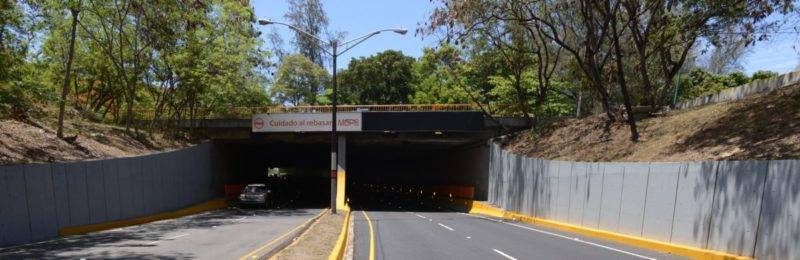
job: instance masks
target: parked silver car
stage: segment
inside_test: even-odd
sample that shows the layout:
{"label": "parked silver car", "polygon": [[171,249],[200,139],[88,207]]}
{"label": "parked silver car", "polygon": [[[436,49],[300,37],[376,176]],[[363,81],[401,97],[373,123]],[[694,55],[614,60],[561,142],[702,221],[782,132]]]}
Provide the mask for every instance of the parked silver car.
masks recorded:
{"label": "parked silver car", "polygon": [[272,190],[265,184],[257,183],[255,184],[249,184],[243,188],[243,189],[239,197],[238,205],[243,206],[248,205],[255,206],[260,206],[269,207],[271,203],[272,198]]}

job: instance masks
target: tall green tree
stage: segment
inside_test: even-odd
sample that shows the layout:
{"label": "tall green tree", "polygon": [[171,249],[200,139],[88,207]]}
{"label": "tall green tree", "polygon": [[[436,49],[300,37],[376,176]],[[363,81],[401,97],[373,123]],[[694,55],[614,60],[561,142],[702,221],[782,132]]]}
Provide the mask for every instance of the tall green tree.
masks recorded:
{"label": "tall green tree", "polygon": [[461,78],[457,77],[450,72],[450,65],[456,63],[461,59],[460,54],[458,49],[449,45],[443,45],[436,49],[430,48],[423,49],[423,54],[414,65],[415,78],[414,93],[411,98],[411,103],[424,104],[456,104],[469,103],[470,101],[467,88]]}
{"label": "tall green tree", "polygon": [[[328,22],[328,18],[326,13],[320,0],[289,0],[289,11],[284,15],[295,27],[316,37],[322,39],[327,30]],[[306,34],[295,31],[294,44],[299,53],[305,56],[314,63],[322,67],[324,66],[323,51],[322,49],[327,47],[320,42],[313,38],[307,36]]]}
{"label": "tall green tree", "polygon": [[400,51],[388,50],[369,57],[354,58],[350,62],[346,70],[341,71],[339,84],[340,88],[340,100],[346,104],[409,104],[414,91],[415,80],[414,69],[415,58],[405,55]]}
{"label": "tall green tree", "polygon": [[276,103],[296,105],[315,105],[319,104],[318,96],[325,90],[319,87],[326,85],[329,81],[329,76],[326,70],[321,67],[302,55],[289,55],[284,57],[278,70],[275,77],[275,81],[270,89],[270,95]]}

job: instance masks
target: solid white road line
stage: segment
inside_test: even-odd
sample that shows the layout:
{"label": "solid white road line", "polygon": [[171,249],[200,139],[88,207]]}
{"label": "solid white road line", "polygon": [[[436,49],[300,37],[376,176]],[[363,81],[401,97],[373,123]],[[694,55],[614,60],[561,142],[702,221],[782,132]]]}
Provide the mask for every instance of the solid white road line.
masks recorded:
{"label": "solid white road line", "polygon": [[573,241],[590,245],[621,253],[637,257],[644,259],[652,260],[656,260],[656,258],[645,256],[615,248],[591,242],[581,240],[577,237],[570,237],[550,232],[529,227],[512,223],[502,221],[481,216],[474,215],[463,213],[459,213],[465,215],[479,218],[501,223],[507,224],[513,226],[540,233],[562,238]]}
{"label": "solid white road line", "polygon": [[422,219],[426,219],[426,217],[418,214],[415,214],[416,216],[422,218]]}
{"label": "solid white road line", "polygon": [[493,251],[509,259],[513,260],[517,260],[517,259],[499,250],[495,249],[493,249]]}
{"label": "solid white road line", "polygon": [[452,228],[440,223],[438,223],[438,225],[444,228],[449,230],[450,231],[454,231],[454,229],[452,229]]}

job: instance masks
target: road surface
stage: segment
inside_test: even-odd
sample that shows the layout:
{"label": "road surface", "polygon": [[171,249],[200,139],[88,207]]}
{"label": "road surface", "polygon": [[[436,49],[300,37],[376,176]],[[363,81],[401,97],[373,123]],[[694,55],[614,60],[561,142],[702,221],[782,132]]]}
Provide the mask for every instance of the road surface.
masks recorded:
{"label": "road surface", "polygon": [[121,259],[237,259],[259,249],[265,250],[270,242],[317,215],[322,209],[251,210],[225,209],[175,219],[159,221],[146,224],[62,238],[10,248],[0,248],[0,259]]}
{"label": "road surface", "polygon": [[638,248],[519,222],[509,222],[487,217],[456,212],[450,212],[421,203],[416,199],[377,193],[365,192],[362,198],[372,198],[361,201],[357,199],[353,214],[354,222],[354,260],[389,259],[434,259],[438,260],[451,259],[465,260],[476,259],[499,259],[503,260],[530,259],[573,259],[577,260],[600,259],[684,259],[677,256]]}

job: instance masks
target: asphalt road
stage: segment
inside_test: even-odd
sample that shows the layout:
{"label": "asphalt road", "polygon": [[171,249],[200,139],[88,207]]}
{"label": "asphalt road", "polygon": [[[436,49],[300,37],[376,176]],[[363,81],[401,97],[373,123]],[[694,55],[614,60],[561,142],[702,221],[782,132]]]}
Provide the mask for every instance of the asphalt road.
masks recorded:
{"label": "asphalt road", "polygon": [[[370,246],[375,259],[456,259],[460,260],[479,259],[568,259],[585,260],[594,259],[684,259],[677,256],[638,248],[520,222],[512,222],[481,216],[448,211],[425,204],[414,198],[394,196],[383,193],[364,192],[354,199],[354,245],[354,260],[370,260]],[[373,230],[370,236],[370,224]]]}
{"label": "asphalt road", "polygon": [[[457,259],[461,260],[474,259],[581,259],[681,259],[677,256],[632,247],[521,223],[500,221],[495,219],[455,212],[381,211],[357,211],[353,213],[355,229],[354,260],[369,259],[370,243],[369,222],[373,225],[374,239],[374,259]],[[365,212],[370,221],[366,221]]]}
{"label": "asphalt road", "polygon": [[225,209],[175,219],[159,221],[146,224],[62,238],[15,247],[0,249],[0,259],[175,259],[237,259],[265,246],[291,229],[300,225],[320,213],[321,209],[297,209],[275,210],[253,209],[249,210]]}

